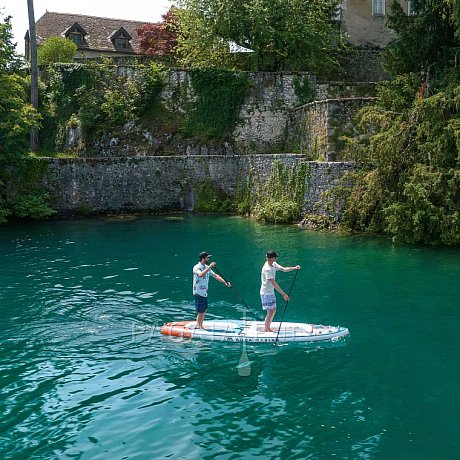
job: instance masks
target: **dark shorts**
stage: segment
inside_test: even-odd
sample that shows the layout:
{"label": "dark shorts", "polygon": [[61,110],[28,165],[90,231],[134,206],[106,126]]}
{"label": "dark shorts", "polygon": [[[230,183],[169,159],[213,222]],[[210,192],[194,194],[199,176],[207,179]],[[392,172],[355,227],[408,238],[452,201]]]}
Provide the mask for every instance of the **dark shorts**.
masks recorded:
{"label": "dark shorts", "polygon": [[207,312],[206,311],[208,307],[208,299],[209,298],[198,295],[195,295],[195,303],[196,311],[199,313]]}

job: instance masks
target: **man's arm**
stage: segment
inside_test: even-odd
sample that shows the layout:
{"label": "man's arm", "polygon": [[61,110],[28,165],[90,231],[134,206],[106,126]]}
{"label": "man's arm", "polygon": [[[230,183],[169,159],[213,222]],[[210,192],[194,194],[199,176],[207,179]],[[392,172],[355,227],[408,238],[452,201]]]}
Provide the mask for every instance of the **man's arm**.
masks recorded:
{"label": "man's arm", "polygon": [[277,291],[283,296],[284,300],[288,301],[289,300],[289,296],[284,292],[278,284],[275,279],[271,278],[269,280]]}
{"label": "man's arm", "polygon": [[212,266],[213,268],[216,264],[215,262],[211,262],[209,266],[202,272],[204,274],[201,276],[205,276],[205,275],[209,270],[211,276],[220,282],[224,284],[228,287],[231,287],[231,284],[223,279],[220,275],[218,275],[212,271]]}
{"label": "man's arm", "polygon": [[291,267],[284,267],[278,264],[277,267],[277,269],[283,272],[289,272],[295,270],[299,270],[301,268],[300,265],[298,265]]}
{"label": "man's arm", "polygon": [[[197,276],[204,278],[207,273],[211,270],[214,265],[215,267],[215,262],[211,262],[209,266],[205,266],[207,267],[203,270],[201,271],[196,271]],[[213,274],[213,272],[210,273]]]}
{"label": "man's arm", "polygon": [[224,284],[228,287],[231,287],[231,284],[223,279],[220,275],[218,275],[212,271],[211,271],[210,275],[220,282]]}

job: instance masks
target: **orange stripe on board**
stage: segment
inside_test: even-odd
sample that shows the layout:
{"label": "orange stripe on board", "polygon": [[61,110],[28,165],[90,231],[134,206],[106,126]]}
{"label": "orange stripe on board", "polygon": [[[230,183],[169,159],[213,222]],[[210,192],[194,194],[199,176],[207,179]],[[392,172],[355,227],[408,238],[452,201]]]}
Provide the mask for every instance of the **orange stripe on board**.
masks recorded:
{"label": "orange stripe on board", "polygon": [[181,321],[179,322],[174,322],[166,323],[161,327],[160,332],[165,335],[175,336],[179,337],[192,338],[192,332],[184,326],[191,321]]}

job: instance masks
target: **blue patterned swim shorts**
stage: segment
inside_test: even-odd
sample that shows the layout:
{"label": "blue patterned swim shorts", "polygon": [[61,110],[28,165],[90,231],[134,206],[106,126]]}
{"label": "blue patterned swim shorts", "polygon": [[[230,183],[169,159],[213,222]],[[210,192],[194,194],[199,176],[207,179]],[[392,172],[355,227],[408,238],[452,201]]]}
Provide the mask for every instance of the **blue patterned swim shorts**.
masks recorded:
{"label": "blue patterned swim shorts", "polygon": [[263,310],[268,310],[275,309],[276,307],[276,299],[275,295],[261,295],[261,301]]}

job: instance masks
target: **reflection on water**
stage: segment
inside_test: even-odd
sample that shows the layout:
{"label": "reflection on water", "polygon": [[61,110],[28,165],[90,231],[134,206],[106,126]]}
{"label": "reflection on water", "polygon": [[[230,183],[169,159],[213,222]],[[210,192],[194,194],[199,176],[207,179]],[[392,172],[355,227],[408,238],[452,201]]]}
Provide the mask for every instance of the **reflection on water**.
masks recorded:
{"label": "reflection on water", "polygon": [[[3,458],[261,458],[401,458],[400,451],[408,458],[454,458],[460,447],[450,415],[459,409],[460,371],[458,361],[459,341],[455,339],[459,317],[458,294],[459,257],[457,252],[392,246],[385,241],[303,232],[293,227],[275,227],[235,218],[193,218],[177,216],[118,221],[106,220],[58,222],[0,228],[0,249],[3,253],[0,298],[1,343],[0,403],[2,414],[0,448]],[[191,288],[191,270],[199,251],[208,249],[251,310],[260,314],[258,291],[263,256],[267,248],[277,248],[281,265],[294,261],[302,266],[284,320],[349,326],[352,336],[334,343],[246,344],[196,341],[161,336],[159,328],[166,321],[195,318]],[[232,292],[211,280],[209,319],[245,318],[248,312]],[[291,275],[280,273],[276,280],[288,288]]]}

